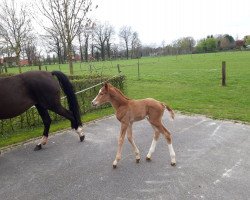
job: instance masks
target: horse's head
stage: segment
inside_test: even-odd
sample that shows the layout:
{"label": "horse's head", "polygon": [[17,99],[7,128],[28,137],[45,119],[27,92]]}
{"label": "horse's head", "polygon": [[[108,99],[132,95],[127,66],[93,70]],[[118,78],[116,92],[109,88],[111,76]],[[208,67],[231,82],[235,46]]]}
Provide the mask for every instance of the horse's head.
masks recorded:
{"label": "horse's head", "polygon": [[96,107],[108,102],[110,102],[110,95],[109,91],[111,86],[112,88],[112,85],[106,82],[102,85],[104,86],[99,90],[99,92],[92,102],[92,106]]}

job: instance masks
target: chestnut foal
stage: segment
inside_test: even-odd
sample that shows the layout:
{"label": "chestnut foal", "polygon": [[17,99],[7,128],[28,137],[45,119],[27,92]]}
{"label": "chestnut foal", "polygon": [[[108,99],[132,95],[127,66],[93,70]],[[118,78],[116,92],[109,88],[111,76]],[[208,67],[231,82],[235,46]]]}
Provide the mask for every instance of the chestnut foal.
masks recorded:
{"label": "chestnut foal", "polygon": [[113,167],[116,168],[118,162],[121,158],[122,147],[126,133],[127,131],[127,137],[133,148],[136,158],[136,162],[139,163],[140,159],[140,153],[134,141],[132,134],[132,126],[133,122],[142,120],[146,118],[150,123],[155,131],[154,134],[152,143],[146,158],[150,162],[152,154],[155,150],[156,144],[161,132],[164,135],[167,141],[171,159],[171,165],[174,166],[176,165],[175,153],[172,144],[172,140],[170,132],[166,129],[162,123],[162,117],[166,108],[170,113],[172,118],[174,118],[174,112],[168,106],[163,103],[151,98],[136,100],[130,99],[124,95],[121,91],[110,84],[106,82],[100,90],[98,94],[92,102],[92,105],[95,107],[105,103],[110,102],[116,111],[116,115],[117,119],[121,122],[121,126],[120,135],[118,142],[118,148],[115,160],[113,162]]}

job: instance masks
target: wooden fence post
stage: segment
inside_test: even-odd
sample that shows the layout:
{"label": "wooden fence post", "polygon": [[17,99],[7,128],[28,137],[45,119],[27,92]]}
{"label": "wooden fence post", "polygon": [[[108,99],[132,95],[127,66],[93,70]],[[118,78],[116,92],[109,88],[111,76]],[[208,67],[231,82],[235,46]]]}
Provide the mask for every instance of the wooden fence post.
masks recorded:
{"label": "wooden fence post", "polygon": [[122,72],[120,70],[120,66],[121,65],[117,64],[118,73]]}
{"label": "wooden fence post", "polygon": [[222,61],[222,86],[226,86],[226,62],[224,61]]}
{"label": "wooden fence post", "polygon": [[139,57],[138,59],[138,64],[137,62],[138,66],[138,80],[140,80],[140,68]]}

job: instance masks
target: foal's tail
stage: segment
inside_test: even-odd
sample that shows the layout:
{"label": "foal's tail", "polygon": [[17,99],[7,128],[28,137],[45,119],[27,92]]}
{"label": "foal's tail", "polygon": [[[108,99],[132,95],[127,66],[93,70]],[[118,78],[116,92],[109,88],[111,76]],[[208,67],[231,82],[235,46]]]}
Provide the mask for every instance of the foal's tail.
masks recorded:
{"label": "foal's tail", "polygon": [[174,119],[175,115],[174,111],[167,105],[163,103],[163,104],[167,110],[168,110],[170,114],[172,119]]}
{"label": "foal's tail", "polygon": [[74,92],[74,90],[73,86],[66,75],[63,73],[59,71],[54,71],[53,70],[52,75],[56,76],[59,82],[61,87],[67,98],[68,103],[70,111],[72,112],[75,120],[75,124],[72,124],[73,128],[77,129],[79,125],[80,127],[82,124],[80,116],[80,111],[76,96]]}

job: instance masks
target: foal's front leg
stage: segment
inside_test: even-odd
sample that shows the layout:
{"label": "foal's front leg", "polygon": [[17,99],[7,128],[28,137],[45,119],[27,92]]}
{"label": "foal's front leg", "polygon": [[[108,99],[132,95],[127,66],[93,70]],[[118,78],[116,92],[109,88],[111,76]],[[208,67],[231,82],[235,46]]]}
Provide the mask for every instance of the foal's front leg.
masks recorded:
{"label": "foal's front leg", "polygon": [[127,129],[127,136],[128,140],[131,144],[133,148],[133,150],[135,154],[136,158],[136,162],[139,163],[140,159],[140,154],[139,150],[136,145],[133,138],[132,131],[132,124],[130,124]]}
{"label": "foal's front leg", "polygon": [[128,125],[123,123],[121,125],[120,135],[118,141],[118,147],[116,157],[114,161],[113,162],[113,168],[116,168],[117,164],[120,160],[121,158],[122,146],[124,142],[124,137],[125,139],[126,132]]}

